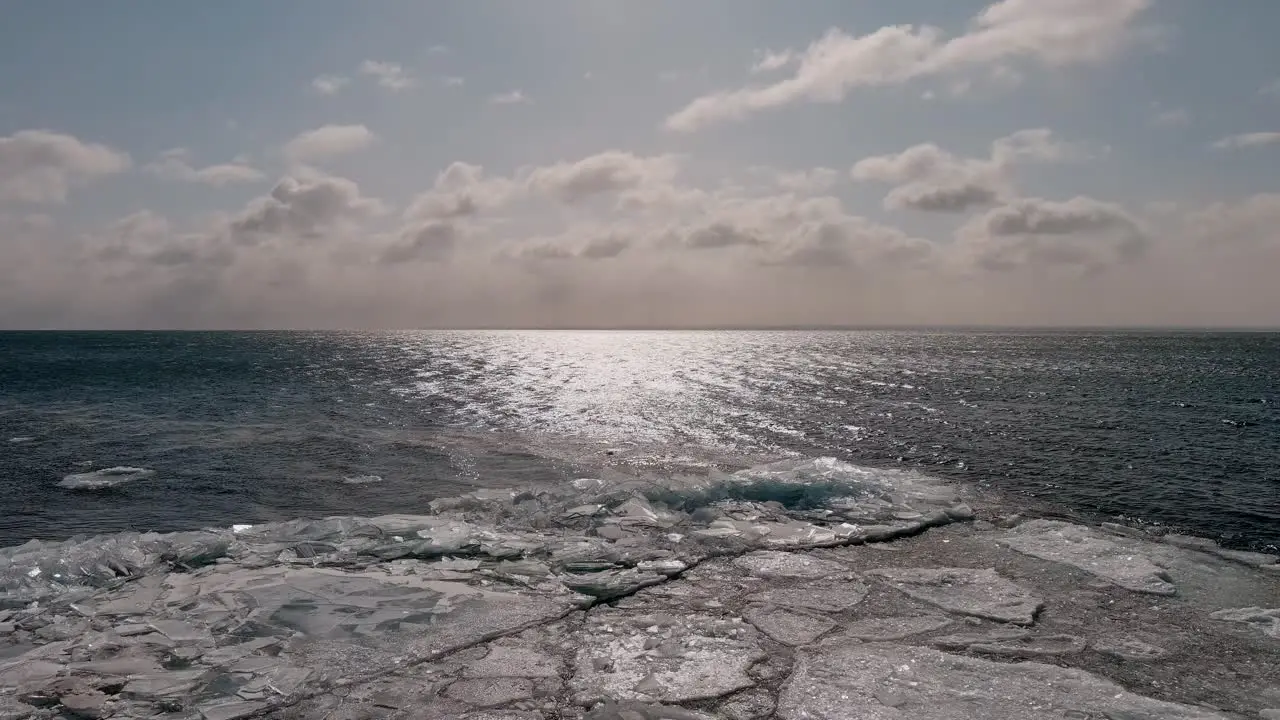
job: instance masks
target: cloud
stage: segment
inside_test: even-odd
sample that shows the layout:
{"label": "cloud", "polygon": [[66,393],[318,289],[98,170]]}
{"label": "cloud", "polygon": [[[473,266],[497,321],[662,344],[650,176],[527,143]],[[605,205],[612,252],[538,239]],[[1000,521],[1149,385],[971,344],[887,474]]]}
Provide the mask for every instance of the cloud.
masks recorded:
{"label": "cloud", "polygon": [[1134,22],[1151,4],[1151,0],[1003,0],[986,8],[972,20],[966,32],[948,40],[940,29],[928,26],[887,26],[866,35],[854,36],[834,27],[800,54],[795,74],[772,84],[722,91],[700,97],[667,118],[665,126],[672,131],[692,132],[717,123],[740,120],[759,112],[802,102],[838,103],[855,89],[901,84],[914,79],[951,75],[973,68],[1001,69],[1011,62],[1023,59],[1053,68],[1102,62],[1128,47],[1139,34]]}
{"label": "cloud", "polygon": [[203,184],[218,187],[234,184],[258,182],[267,179],[262,172],[243,162],[234,162],[209,166],[197,169],[191,165],[189,151],[179,148],[164,152],[157,160],[147,165],[142,169],[160,179]]}
{"label": "cloud", "polygon": [[1280,143],[1280,132],[1256,132],[1234,135],[1225,137],[1213,143],[1212,147],[1219,150],[1249,148],[1258,147]]}
{"label": "cloud", "polygon": [[458,76],[447,76],[443,78],[443,82],[446,87],[461,87],[465,85],[465,78]]}
{"label": "cloud", "polygon": [[529,175],[527,183],[531,190],[544,193],[567,203],[575,203],[596,195],[637,188],[646,184],[669,184],[679,172],[679,158],[671,155],[644,157],[617,151],[608,151],[571,163],[563,162],[535,169]]}
{"label": "cloud", "polygon": [[363,196],[355,182],[334,176],[296,177],[289,176],[279,181],[269,194],[253,201],[227,224],[227,231],[234,244],[253,245],[268,240],[282,238],[316,238],[324,236],[351,221],[366,219],[384,214],[387,208],[381,201]]}
{"label": "cloud", "polygon": [[934,212],[963,212],[978,206],[988,205],[1014,196],[1014,176],[1016,167],[1022,164],[1056,162],[1083,156],[1083,151],[1060,141],[1049,129],[1040,128],[1019,131],[993,141],[989,158],[980,159],[962,158],[931,143],[914,146],[899,153],[866,158],[855,164],[851,171],[852,179],[895,185],[883,201],[886,209],[899,210],[907,209]]}
{"label": "cloud", "polygon": [[536,264],[550,262],[578,260],[587,261],[602,261],[611,260],[623,254],[633,244],[633,238],[621,233],[611,231],[584,241],[581,236],[597,233],[595,229],[583,229],[569,232],[559,237],[543,238],[517,242],[506,247],[498,255],[499,259]]}
{"label": "cloud", "polygon": [[577,255],[583,258],[593,260],[602,260],[615,258],[625,252],[632,242],[630,238],[619,235],[610,235],[592,240],[578,250]]}
{"label": "cloud", "polygon": [[522,184],[512,179],[500,177],[488,177],[481,166],[463,162],[454,162],[438,174],[431,189],[415,197],[405,211],[404,216],[410,219],[427,219],[444,220],[471,216],[483,210],[495,209],[518,197],[524,190]]}
{"label": "cloud", "polygon": [[86,143],[73,136],[46,130],[22,130],[10,136],[0,136],[0,201],[9,201],[31,203],[62,203],[66,201],[70,189],[104,177],[123,172],[132,165],[128,155],[102,144]]}
{"label": "cloud", "polygon": [[1182,127],[1190,124],[1190,114],[1183,108],[1158,111],[1151,119],[1151,123],[1156,126],[1163,127]]}
{"label": "cloud", "polygon": [[751,71],[753,74],[770,72],[778,70],[788,66],[798,59],[790,49],[777,52],[773,51],[766,51],[762,53],[760,59],[752,66]]}
{"label": "cloud", "polygon": [[1086,197],[1076,197],[1062,202],[1035,198],[1022,198],[992,209],[974,218],[957,232],[958,242],[957,249],[977,266],[987,270],[1008,271],[1022,267],[1070,266],[1091,272],[1135,260],[1145,253],[1150,240],[1150,234],[1137,219],[1118,205]]}
{"label": "cloud", "polygon": [[450,222],[433,220],[405,229],[396,243],[384,250],[380,257],[380,261],[385,264],[399,264],[411,262],[440,262],[446,260],[453,252],[460,233],[456,226]]}
{"label": "cloud", "polygon": [[1280,97],[1280,79],[1278,79],[1264,86],[1259,90],[1259,94],[1266,96]]}
{"label": "cloud", "polygon": [[370,60],[364,60],[359,67],[359,72],[376,79],[378,85],[383,88],[394,92],[408,89],[416,86],[416,80],[409,75],[400,64],[395,63]]}
{"label": "cloud", "polygon": [[489,100],[490,104],[501,105],[527,104],[533,101],[523,93],[523,91],[517,89],[512,91],[491,96]]}
{"label": "cloud", "polygon": [[885,207],[891,209],[911,209],[928,212],[942,212],[957,213],[966,211],[974,207],[992,204],[999,198],[999,190],[980,181],[974,181],[940,186],[930,186],[918,183],[914,183],[895,188],[885,198]]}
{"label": "cloud", "polygon": [[647,187],[668,186],[679,172],[681,159],[674,155],[641,156],[619,151],[606,151],[574,161],[522,169],[511,177],[489,176],[481,166],[455,161],[438,175],[431,189],[414,198],[405,213],[405,217],[444,219],[472,216],[483,210],[493,210],[518,200],[533,196],[549,198],[571,206],[601,195],[617,194]]}
{"label": "cloud", "polygon": [[316,161],[358,151],[367,148],[376,140],[376,136],[364,125],[327,125],[314,130],[303,132],[284,145],[284,154],[294,162]]}
{"label": "cloud", "polygon": [[[1045,324],[1171,323],[1242,324],[1279,321],[1280,293],[1271,275],[1280,258],[1280,196],[1264,194],[1196,207],[1164,202],[1139,215],[1105,199],[1018,197],[1012,172],[1029,162],[1058,162],[1083,155],[1046,131],[1032,130],[997,139],[981,157],[966,158],[937,147],[877,157],[858,173],[898,189],[958,170],[1005,168],[999,195],[949,233],[937,220],[927,225],[935,238],[858,215],[839,197],[822,194],[839,175],[822,167],[788,172],[757,168],[738,176],[682,158],[611,151],[497,173],[468,161],[447,164],[401,214],[364,192],[355,182],[300,167],[260,196],[223,216],[194,220],[143,211],[96,229],[0,211],[0,325],[33,327],[325,327],[715,325],[970,323]],[[973,199],[948,200],[941,190],[936,198],[912,200],[915,205],[978,205]],[[960,192],[964,186],[938,182],[937,187]]]}
{"label": "cloud", "polygon": [[899,229],[881,225],[860,217],[842,216],[807,222],[800,226],[765,260],[766,264],[817,269],[859,269],[871,271],[888,271],[901,270],[926,263],[936,251],[933,244],[924,240],[910,237]]}
{"label": "cloud", "polygon": [[752,231],[736,227],[724,222],[717,222],[706,226],[693,228],[684,236],[684,243],[688,248],[701,250],[728,248],[738,246],[756,247],[763,244],[763,240]]}
{"label": "cloud", "polygon": [[350,83],[349,78],[343,76],[333,75],[321,75],[311,80],[311,86],[314,91],[320,94],[331,96],[337,94]]}
{"label": "cloud", "polygon": [[1187,214],[1185,222],[1195,240],[1207,246],[1221,247],[1232,246],[1269,246],[1280,249],[1280,193],[1260,193],[1238,201],[1230,202],[1216,202]]}

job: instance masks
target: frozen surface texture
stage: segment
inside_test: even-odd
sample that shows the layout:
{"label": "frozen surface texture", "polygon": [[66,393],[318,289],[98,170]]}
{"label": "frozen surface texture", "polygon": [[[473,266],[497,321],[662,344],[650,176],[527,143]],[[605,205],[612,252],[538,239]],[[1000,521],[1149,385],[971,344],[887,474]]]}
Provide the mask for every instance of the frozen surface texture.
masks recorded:
{"label": "frozen surface texture", "polygon": [[[549,490],[487,490],[433,502],[424,514],[306,520],[174,534],[126,534],[0,549],[0,718],[461,718],[495,720],[578,718],[681,720],[704,718],[1219,718],[1273,707],[1265,688],[1276,686],[1277,583],[1270,556],[1237,557],[1193,538],[1160,539],[1035,519],[1005,530],[969,524],[976,513],[954,490],[919,475],[871,472],[829,460],[768,466],[737,474],[654,482],[615,474]],[[1231,668],[1187,690],[1188,664]]]}

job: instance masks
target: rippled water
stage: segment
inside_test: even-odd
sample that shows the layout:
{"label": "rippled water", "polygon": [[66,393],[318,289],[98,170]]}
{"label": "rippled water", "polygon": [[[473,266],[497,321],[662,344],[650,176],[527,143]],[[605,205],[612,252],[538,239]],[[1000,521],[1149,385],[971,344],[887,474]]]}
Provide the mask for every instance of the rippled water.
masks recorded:
{"label": "rippled water", "polygon": [[0,543],[127,529],[171,530],[307,516],[412,512],[433,498],[474,487],[560,483],[607,461],[646,465],[654,472],[702,462],[734,467],[787,455],[831,455],[864,465],[917,468],[1091,512],[1158,522],[1252,546],[1280,544],[1280,334],[901,332],[507,332],[370,333],[0,333]]}

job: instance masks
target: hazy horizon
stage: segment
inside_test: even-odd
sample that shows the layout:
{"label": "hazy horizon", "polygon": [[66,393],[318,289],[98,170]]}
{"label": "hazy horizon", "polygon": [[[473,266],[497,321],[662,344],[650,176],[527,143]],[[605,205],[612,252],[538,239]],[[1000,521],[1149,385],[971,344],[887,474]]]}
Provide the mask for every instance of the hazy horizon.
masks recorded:
{"label": "hazy horizon", "polygon": [[622,0],[364,5],[333,0],[100,6],[53,0],[9,4],[0,46],[0,329],[1030,329],[1274,330],[1280,318],[1280,50],[1268,35],[1280,22],[1280,4],[1242,1],[1228,14],[1194,0],[915,0],[877,4],[819,0],[794,8],[762,0],[634,3]]}

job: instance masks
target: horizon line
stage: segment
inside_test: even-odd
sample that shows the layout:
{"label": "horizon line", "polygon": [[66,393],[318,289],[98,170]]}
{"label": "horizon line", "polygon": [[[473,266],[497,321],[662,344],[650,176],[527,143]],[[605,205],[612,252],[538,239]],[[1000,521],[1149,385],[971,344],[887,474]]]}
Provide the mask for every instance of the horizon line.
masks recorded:
{"label": "horizon line", "polygon": [[1189,332],[1268,333],[1280,332],[1280,326],[1117,325],[1009,325],[987,324],[868,324],[862,325],[806,324],[754,325],[733,324],[709,325],[503,325],[388,327],[290,327],[268,328],[207,327],[186,328],[182,327],[38,328],[0,328],[0,334],[27,333],[55,333],[236,332],[245,333],[268,332],[485,332],[514,331],[579,332],[708,332],[723,331],[746,332],[754,331],[795,332],[833,331],[838,332],[904,331],[1063,332]]}

